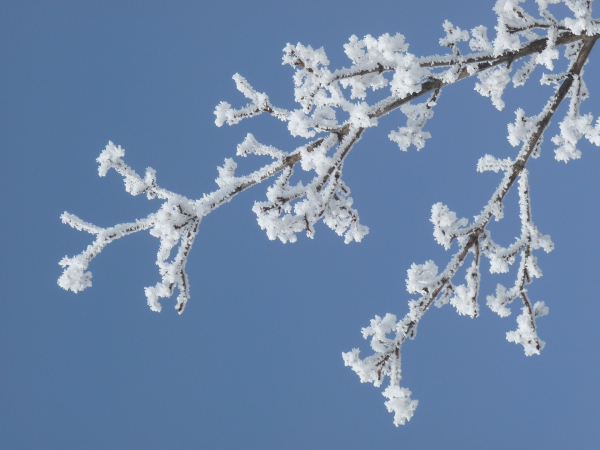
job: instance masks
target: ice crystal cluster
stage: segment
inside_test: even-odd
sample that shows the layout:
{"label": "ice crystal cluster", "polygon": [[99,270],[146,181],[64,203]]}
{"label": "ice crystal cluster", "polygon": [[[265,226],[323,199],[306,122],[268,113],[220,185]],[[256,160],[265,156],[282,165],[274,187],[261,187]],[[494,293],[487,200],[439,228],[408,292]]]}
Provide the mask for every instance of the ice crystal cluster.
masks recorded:
{"label": "ice crystal cluster", "polygon": [[[498,21],[490,39],[484,25],[466,31],[447,21],[443,24],[444,37],[438,43],[447,50],[442,54],[422,57],[410,53],[403,34],[357,37],[352,35],[343,49],[350,60],[350,67],[331,70],[325,50],[299,44],[284,47],[283,63],[292,66],[296,110],[285,110],[272,104],[267,94],[258,92],[238,73],[233,78],[239,91],[248,99],[248,104],[238,109],[223,101],[215,108],[216,126],[236,124],[242,120],[266,113],[286,123],[290,134],[307,140],[300,147],[286,151],[258,142],[251,133],[237,147],[237,156],[268,155],[273,162],[247,175],[236,175],[236,161],[228,158],[218,170],[217,189],[194,200],[159,187],[154,169],[148,168],[142,178],[124,162],[124,150],[110,142],[98,158],[100,177],[112,168],[124,177],[126,192],[162,201],[158,211],[136,221],[102,229],[66,212],[62,215],[63,222],[94,235],[95,239],[82,254],[60,261],[64,271],[58,282],[62,288],[78,292],[92,285],[89,264],[109,242],[145,229],[161,241],[157,260],[161,281],[144,289],[151,310],[161,311],[160,299],[170,297],[178,290],[176,308],[181,314],[191,294],[185,265],[203,218],[241,192],[268,179],[272,180],[265,199],[253,204],[258,223],[270,239],[295,242],[299,232],[314,238],[316,223],[321,220],[347,242],[361,241],[370,230],[361,223],[343,176],[344,161],[369,127],[378,126],[378,119],[399,109],[407,124],[389,132],[389,138],[405,152],[411,147],[421,150],[431,134],[424,128],[439,100],[442,88],[476,75],[475,91],[489,98],[498,110],[505,106],[501,96],[508,85],[523,86],[537,66],[545,68],[540,83],[554,86],[554,93],[539,113],[530,116],[518,108],[514,123],[508,125],[508,142],[519,149],[514,158],[499,159],[487,154],[478,161],[477,170],[500,173],[500,183],[474,220],[463,219],[440,202],[432,206],[433,238],[447,250],[455,250],[443,269],[431,260],[408,268],[406,290],[415,296],[408,304],[409,312],[399,320],[393,313],[375,317],[362,332],[365,339],[370,338],[372,355],[361,358],[358,348],[343,354],[344,362],[364,381],[381,387],[387,376],[389,383],[382,394],[397,426],[411,419],[418,403],[407,388],[401,386],[401,348],[407,338],[415,339],[418,323],[431,306],[452,305],[459,314],[477,318],[480,310],[478,299],[481,280],[481,260],[488,259],[490,273],[505,273],[518,261],[514,285],[499,285],[486,299],[487,306],[503,318],[511,314],[510,304],[518,298],[523,302],[516,329],[506,334],[507,339],[523,346],[526,355],[538,354],[545,347],[537,332],[537,319],[549,313],[544,302],[531,300],[526,286],[542,274],[534,252],[541,249],[548,253],[554,248],[550,237],[541,233],[533,222],[527,165],[530,159],[539,157],[544,131],[563,100],[568,100],[568,109],[560,124],[560,134],[552,138],[556,160],[565,162],[582,156],[576,145],[582,137],[600,146],[600,122],[580,111],[581,102],[588,97],[583,68],[600,33],[600,22],[592,18],[592,0],[538,0],[526,11],[523,0],[498,0],[493,8]],[[519,197],[521,234],[508,248],[495,243],[487,224],[502,219],[504,197],[516,183]],[[388,95],[382,100],[369,104],[368,92],[386,88]],[[305,184],[292,178],[296,169],[312,173],[312,180]],[[555,4],[562,3],[570,13],[562,19],[554,16]],[[553,67],[562,54],[566,61],[566,70],[557,73]],[[454,279],[463,264],[466,269],[465,281]]]}

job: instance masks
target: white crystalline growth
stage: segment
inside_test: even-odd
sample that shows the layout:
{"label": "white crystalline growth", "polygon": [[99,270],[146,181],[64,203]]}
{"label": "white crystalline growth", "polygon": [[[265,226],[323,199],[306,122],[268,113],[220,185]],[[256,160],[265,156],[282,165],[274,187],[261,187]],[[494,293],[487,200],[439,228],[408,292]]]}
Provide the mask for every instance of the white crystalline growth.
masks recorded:
{"label": "white crystalline growth", "polygon": [[388,343],[387,334],[396,329],[397,325],[397,317],[393,314],[388,313],[382,318],[376,315],[374,319],[371,319],[370,326],[362,329],[363,336],[366,340],[369,336],[373,336],[371,340],[371,346],[374,351],[378,352],[382,352],[386,350],[386,346]]}
{"label": "white crystalline growth", "polygon": [[557,35],[557,30],[554,26],[548,30],[548,38],[547,42],[546,47],[542,52],[538,54],[535,60],[536,64],[543,65],[549,70],[554,70],[554,66],[553,61],[559,58],[559,53],[555,46]]}
{"label": "white crystalline growth", "polygon": [[480,276],[478,264],[477,265],[474,260],[472,264],[467,270],[466,278],[468,284],[456,286],[454,290],[455,295],[450,300],[450,304],[455,307],[459,315],[466,315],[472,318],[476,317],[479,312],[479,307],[477,302],[477,298],[479,290],[479,284]]}
{"label": "white crystalline growth", "polygon": [[[538,336],[534,326],[534,318],[532,318],[527,307],[522,307],[522,314],[518,316],[517,321],[518,326],[517,330],[508,332],[506,335],[507,341],[523,345],[526,357],[535,354],[539,355],[545,344]],[[537,318],[545,315],[548,313],[548,309],[543,302],[537,302],[534,306],[534,316]]]}
{"label": "white crystalline growth", "polygon": [[120,146],[115,146],[111,140],[96,160],[99,164],[98,171],[100,177],[105,177],[109,169],[113,167],[117,161],[125,155],[125,150]]}
{"label": "white crystalline growth", "polygon": [[92,283],[91,280],[92,276],[91,272],[86,271],[90,262],[80,255],[72,258],[65,257],[58,263],[65,269],[58,281],[59,286],[64,289],[73,291],[75,293],[82,291],[88,287],[91,287]]}
{"label": "white crystalline growth", "polygon": [[531,134],[536,130],[536,122],[535,118],[526,117],[523,109],[519,108],[515,111],[516,118],[514,123],[508,125],[508,142],[514,147],[518,145],[522,142],[525,143],[529,141]]}
{"label": "white crystalline growth", "polygon": [[511,158],[499,159],[487,154],[480,158],[477,165],[477,171],[480,172],[491,171],[496,172],[503,171],[507,171],[511,169],[514,162]]}
{"label": "white crystalline growth", "polygon": [[[354,35],[350,37],[349,43],[344,45],[345,53],[355,65],[367,68],[393,68],[397,66],[400,61],[404,61],[404,56],[408,50],[408,46],[403,35],[398,33],[392,37],[387,33],[377,38],[368,35],[361,39]],[[351,87],[351,98],[365,99],[366,97],[368,88],[375,90],[385,87],[389,84],[388,80],[379,72],[372,72],[359,76],[342,79],[340,83],[344,88]]]}
{"label": "white crystalline growth", "polygon": [[394,415],[394,425],[398,426],[403,425],[412,418],[418,405],[418,400],[412,400],[410,396],[412,394],[410,390],[396,385],[390,385],[384,390],[385,391],[381,394],[389,400],[385,402],[388,412],[395,414]]}
{"label": "white crystalline growth", "polygon": [[433,234],[435,239],[438,244],[443,245],[447,251],[450,247],[451,243],[460,228],[466,226],[469,221],[465,218],[458,220],[455,212],[449,210],[447,206],[440,202],[432,205],[432,215],[430,220],[434,225],[434,230]]}
{"label": "white crystalline growth", "polygon": [[489,53],[491,54],[493,51],[493,46],[487,37],[487,28],[484,26],[477,26],[471,30],[471,39],[469,42],[469,46],[472,51],[475,51]]}
{"label": "white crystalline growth", "polygon": [[508,293],[506,289],[502,284],[497,284],[496,295],[491,295],[487,296],[486,301],[487,306],[501,317],[507,317],[511,314],[511,310],[505,306],[510,302],[517,296],[516,289],[511,289]]}
{"label": "white crystalline growth", "polygon": [[507,84],[510,82],[510,78],[509,74],[511,70],[506,67],[506,65],[502,65],[493,69],[489,69],[478,74],[479,81],[475,86],[475,90],[485,97],[491,97],[492,103],[498,110],[502,110],[504,108],[505,104],[501,97]]}
{"label": "white crystalline growth", "polygon": [[407,127],[402,127],[397,131],[393,131],[387,136],[391,141],[396,142],[402,151],[407,151],[410,146],[414,145],[419,152],[425,145],[425,140],[431,138],[431,134],[427,131],[423,131],[423,127],[428,120],[433,117],[433,107],[437,102],[430,99],[429,101],[415,105],[408,103],[400,107],[401,111],[407,116]]}
{"label": "white crystalline growth", "polygon": [[390,86],[392,93],[400,98],[405,97],[410,94],[415,92],[419,89],[418,84],[429,76],[430,72],[426,68],[422,68],[417,57],[408,53],[397,58],[397,65]]}
{"label": "white crystalline growth", "polygon": [[566,17],[564,20],[564,25],[568,28],[575,34],[580,34],[586,31],[589,35],[594,34],[599,32],[600,27],[597,21],[594,21],[591,15],[591,1],[575,0],[564,0],[565,5],[574,13],[574,17]]}
{"label": "white crystalline growth", "polygon": [[378,379],[376,367],[367,359],[363,360],[359,358],[360,350],[355,348],[348,352],[343,352],[342,355],[345,365],[351,368],[359,377],[361,383],[371,382],[377,387],[381,385],[381,381]]}
{"label": "white crystalline growth", "polygon": [[580,159],[582,153],[576,146],[579,140],[584,136],[592,143],[596,145],[600,145],[600,118],[597,122],[596,127],[592,126],[593,117],[590,113],[582,116],[567,116],[560,124],[560,135],[552,137],[552,142],[559,147],[555,150],[555,159],[566,163],[570,160]]}
{"label": "white crystalline growth", "polygon": [[408,293],[426,293],[436,281],[438,270],[437,266],[431,259],[424,264],[420,265],[413,263],[407,273],[408,276],[406,282]]}
{"label": "white crystalline growth", "polygon": [[515,73],[512,79],[514,87],[523,86],[526,82],[531,74],[535,69],[537,65],[537,57],[538,56],[534,55],[529,58],[529,60],[520,67]]}
{"label": "white crystalline growth", "polygon": [[469,34],[467,30],[462,30],[458,27],[454,26],[452,23],[447,20],[443,24],[444,31],[446,32],[446,37],[439,40],[440,45],[443,46],[452,47],[461,41],[469,41]]}

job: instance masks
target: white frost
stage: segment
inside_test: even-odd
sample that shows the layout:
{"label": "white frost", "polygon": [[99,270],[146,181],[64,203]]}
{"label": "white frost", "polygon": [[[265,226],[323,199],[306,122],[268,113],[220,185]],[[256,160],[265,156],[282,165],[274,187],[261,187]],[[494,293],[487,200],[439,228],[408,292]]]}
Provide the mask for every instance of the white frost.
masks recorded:
{"label": "white frost", "polygon": [[389,385],[381,394],[388,399],[384,404],[389,412],[394,414],[394,425],[398,426],[403,425],[413,417],[414,412],[418,405],[418,401],[410,399],[411,391],[406,388],[402,388],[395,385]]}

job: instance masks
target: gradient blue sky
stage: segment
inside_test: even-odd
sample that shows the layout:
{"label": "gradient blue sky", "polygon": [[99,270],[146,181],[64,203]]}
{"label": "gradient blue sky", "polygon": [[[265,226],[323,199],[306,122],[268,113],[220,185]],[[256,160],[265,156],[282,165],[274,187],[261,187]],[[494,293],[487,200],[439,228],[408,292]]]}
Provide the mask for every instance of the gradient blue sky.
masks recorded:
{"label": "gradient blue sky", "polygon": [[[394,427],[380,390],[364,384],[343,364],[341,352],[358,347],[369,353],[360,331],[377,314],[405,314],[409,298],[404,281],[409,265],[431,259],[443,267],[451,255],[435,244],[429,219],[431,204],[440,201],[467,218],[479,212],[500,180],[499,174],[475,172],[476,160],[487,152],[503,158],[517,153],[504,138],[517,106],[536,115],[552,91],[538,86],[539,68],[525,88],[507,90],[505,111],[500,112],[473,90],[474,79],[446,88],[427,128],[433,136],[423,151],[403,153],[386,136],[406,120],[395,113],[365,134],[348,159],[344,173],[363,223],[372,230],[362,243],[347,245],[321,223],[313,241],[302,236],[295,245],[269,241],[250,210],[254,201],[263,199],[267,185],[249,190],[204,220],[188,264],[192,298],[181,317],[166,299],[162,314],[150,312],[142,289],[159,280],[154,260],[159,241],[145,233],[114,242],[91,265],[94,287],[76,295],[58,288],[59,259],[79,253],[91,242],[89,236],[60,223],[59,215],[66,210],[103,227],[132,220],[157,209],[160,203],[127,194],[116,172],[99,179],[95,159],[110,139],[126,149],[125,161],[139,172],[153,166],[161,186],[193,198],[214,189],[218,165],[235,154],[235,147],[249,131],[261,142],[289,150],[303,142],[289,137],[283,123],[264,116],[233,127],[215,127],[213,109],[222,99],[238,107],[246,103],[230,78],[237,71],[281,107],[293,107],[292,69],[281,65],[282,49],[287,42],[324,46],[333,67],[348,65],[342,46],[353,35],[403,32],[417,56],[444,52],[437,44],[445,18],[463,28],[495,24],[492,1],[412,1],[116,2],[4,1],[0,4],[0,81],[1,195],[0,440],[1,449],[121,449],[212,448],[235,449],[382,448],[589,449],[600,444],[599,280],[600,152],[582,141],[583,159],[565,165],[554,161],[551,140],[559,120],[555,120],[541,155],[529,165],[534,219],[541,232],[550,234],[557,248],[550,254],[537,254],[544,276],[529,288],[532,299],[546,301],[551,314],[539,320],[539,333],[548,344],[541,356],[525,357],[522,348],[505,340],[505,332],[516,328],[517,303],[510,318],[501,319],[483,305],[497,283],[513,279],[483,273],[480,319],[459,317],[450,306],[430,311],[420,324],[417,339],[403,347],[403,382],[420,402],[414,418],[405,427]],[[591,97],[583,109],[600,115],[600,49],[595,49],[586,71]],[[515,193],[508,197],[505,219],[491,228],[507,244],[519,231]],[[240,163],[240,174],[258,164],[251,160]]]}

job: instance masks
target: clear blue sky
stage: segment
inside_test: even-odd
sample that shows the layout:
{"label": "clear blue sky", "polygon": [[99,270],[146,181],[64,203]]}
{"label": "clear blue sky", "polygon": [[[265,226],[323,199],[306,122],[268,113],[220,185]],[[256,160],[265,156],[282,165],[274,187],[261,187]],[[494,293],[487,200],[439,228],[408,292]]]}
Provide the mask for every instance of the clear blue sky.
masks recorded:
{"label": "clear blue sky", "polygon": [[[485,307],[485,296],[513,278],[483,273],[480,319],[460,318],[450,306],[430,311],[420,324],[417,339],[403,347],[403,382],[420,402],[414,418],[404,427],[394,428],[380,389],[359,383],[357,375],[343,365],[341,352],[358,347],[369,353],[360,331],[377,314],[407,312],[406,269],[432,258],[442,268],[450,256],[433,241],[430,206],[440,200],[466,218],[479,212],[500,180],[499,174],[475,172],[476,160],[486,152],[502,158],[517,154],[504,137],[519,105],[532,115],[538,112],[552,91],[539,85],[540,68],[525,88],[507,90],[505,111],[500,112],[473,90],[474,79],[446,88],[427,128],[433,136],[421,152],[401,153],[386,135],[406,122],[401,114],[392,114],[366,133],[347,161],[344,173],[363,223],[372,230],[362,243],[347,245],[321,223],[313,241],[301,236],[295,245],[269,241],[250,210],[254,201],[264,199],[266,185],[251,189],[203,220],[188,266],[192,297],[182,317],[172,307],[174,299],[163,300],[162,314],[148,309],[142,288],[158,282],[155,260],[158,241],[146,232],[111,244],[91,265],[94,287],[76,295],[58,288],[59,259],[77,254],[91,242],[89,236],[60,223],[59,215],[66,210],[102,227],[133,220],[157,209],[160,203],[127,194],[116,172],[99,179],[95,160],[109,139],[127,149],[125,160],[139,172],[153,166],[161,186],[195,199],[215,188],[216,169],[249,131],[261,142],[289,150],[303,142],[289,137],[283,123],[264,116],[233,127],[215,127],[213,109],[222,100],[239,107],[246,104],[230,77],[238,71],[281,107],[293,107],[292,69],[281,65],[282,49],[287,42],[324,46],[334,68],[349,65],[342,48],[350,36],[402,32],[417,56],[445,51],[437,45],[445,18],[463,28],[495,24],[492,1],[412,1],[116,2],[3,1],[0,7],[0,175],[2,219],[0,223],[0,449],[119,449],[212,448],[235,449],[381,448],[590,449],[600,445],[599,279],[600,152],[582,140],[583,159],[565,165],[554,161],[551,140],[559,120],[550,129],[540,158],[529,163],[534,219],[541,232],[550,234],[557,248],[550,254],[537,254],[544,276],[530,287],[531,299],[546,301],[551,313],[538,321],[540,336],[548,343],[541,356],[525,357],[522,348],[506,341],[505,332],[516,328],[517,303],[510,317],[502,319]],[[600,49],[596,47],[586,70],[591,97],[583,109],[600,115]],[[491,228],[506,243],[519,232],[515,194],[509,195],[505,219]],[[256,165],[251,159],[240,164],[240,174]]]}

